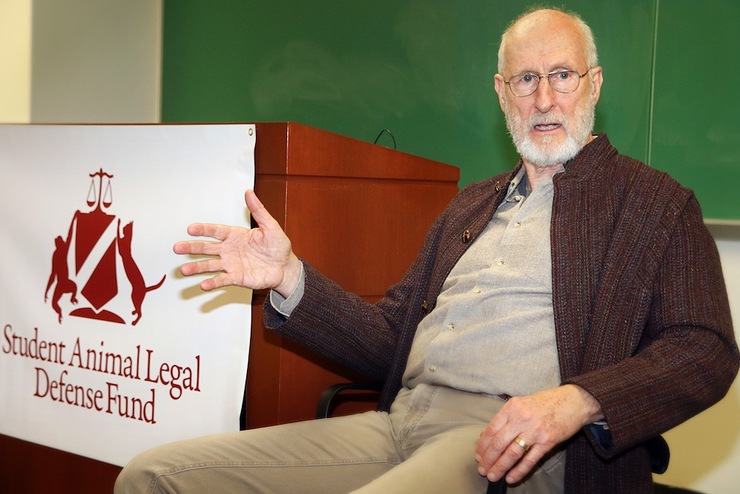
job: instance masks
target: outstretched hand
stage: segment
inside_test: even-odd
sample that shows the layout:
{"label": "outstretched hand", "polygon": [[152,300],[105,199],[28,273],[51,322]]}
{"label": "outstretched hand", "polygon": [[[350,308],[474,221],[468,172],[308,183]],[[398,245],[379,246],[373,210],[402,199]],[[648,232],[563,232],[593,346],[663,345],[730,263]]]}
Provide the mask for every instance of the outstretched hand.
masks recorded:
{"label": "outstretched hand", "polygon": [[492,481],[496,481],[506,476],[506,481],[511,484],[519,482],[537,467],[538,463],[548,452],[577,433],[581,428],[588,424],[603,418],[599,403],[583,389],[574,385],[566,385],[538,393],[530,396],[511,398],[493,418],[481,434],[477,447],[475,456],[480,474],[486,476]]}
{"label": "outstretched hand", "polygon": [[188,227],[188,235],[199,237],[210,237],[216,240],[194,240],[177,242],[173,248],[175,253],[183,255],[204,255],[213,257],[183,264],[181,268],[182,274],[187,276],[206,273],[218,273],[201,282],[200,287],[206,291],[228,285],[232,285],[255,289],[273,289],[282,295],[287,297],[297,285],[301,270],[300,260],[293,253],[290,240],[277,222],[269,213],[252,190],[246,190],[245,201],[258,227],[252,229],[225,225],[195,223]]}

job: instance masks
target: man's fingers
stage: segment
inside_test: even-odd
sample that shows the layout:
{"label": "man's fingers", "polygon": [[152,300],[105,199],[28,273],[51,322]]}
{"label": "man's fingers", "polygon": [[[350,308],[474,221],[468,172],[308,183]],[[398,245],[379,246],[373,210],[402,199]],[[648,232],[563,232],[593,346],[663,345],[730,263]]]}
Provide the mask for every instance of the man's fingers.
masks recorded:
{"label": "man's fingers", "polygon": [[497,457],[495,461],[487,469],[481,465],[478,472],[492,481],[497,481],[505,477],[507,483],[512,484],[519,482],[537,467],[538,462],[546,451],[546,448],[537,447],[533,447],[529,450],[525,450],[515,442],[511,442]]}
{"label": "man's fingers", "polygon": [[204,280],[200,284],[200,288],[205,291],[209,291],[229,284],[227,278],[229,277],[224,273],[220,274]]}
{"label": "man's fingers", "polygon": [[178,254],[203,255],[211,255],[215,256],[220,254],[221,250],[221,242],[195,241],[182,241],[174,244],[173,247],[173,251]]}
{"label": "man's fingers", "polygon": [[486,476],[491,480],[495,481],[501,478],[522,458],[524,451],[514,443],[507,443],[503,445],[497,445],[495,440],[484,453],[480,462],[479,473]]}
{"label": "man's fingers", "polygon": [[517,451],[510,449],[511,439],[509,438],[510,434],[503,430],[494,432],[490,423],[481,436],[476,454],[476,459],[479,464],[479,474],[487,476],[493,473],[497,479],[502,477],[505,472],[514,464],[518,461]]}
{"label": "man's fingers", "polygon": [[[519,453],[521,458],[507,471],[509,472],[505,474],[507,483],[512,484],[519,482],[525,478],[529,474],[537,468],[539,462],[547,451],[547,448],[535,446],[525,453],[522,449]],[[514,446],[518,446],[514,442]]]}
{"label": "man's fingers", "polygon": [[[501,431],[506,426],[507,420],[506,415],[499,412],[492,419],[483,431],[481,432],[476,451],[476,460],[479,462],[486,452],[489,451],[492,446],[497,451],[501,451],[506,447],[508,443],[501,443]],[[500,444],[494,445],[491,444],[498,439],[499,443]]]}
{"label": "man's fingers", "polygon": [[218,258],[214,258],[212,259],[207,259],[183,264],[180,269],[182,274],[186,276],[194,275],[204,273],[220,272],[223,268],[222,261]]}
{"label": "man's fingers", "polygon": [[221,241],[226,239],[235,227],[220,224],[202,223],[195,223],[188,226],[187,231],[189,235],[196,237],[209,237]]}
{"label": "man's fingers", "polygon": [[183,241],[178,241],[180,242],[176,242],[173,246],[173,251],[177,254],[188,254],[190,253],[190,249],[189,242]]}
{"label": "man's fingers", "polygon": [[245,192],[245,202],[253,218],[259,227],[265,230],[270,230],[275,228],[278,224],[256,195],[253,190],[249,189]]}

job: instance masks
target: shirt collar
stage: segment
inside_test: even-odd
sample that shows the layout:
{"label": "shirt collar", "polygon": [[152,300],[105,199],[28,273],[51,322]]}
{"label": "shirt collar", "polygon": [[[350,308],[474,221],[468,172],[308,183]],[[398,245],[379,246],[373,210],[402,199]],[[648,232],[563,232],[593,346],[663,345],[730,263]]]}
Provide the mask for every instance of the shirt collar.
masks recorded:
{"label": "shirt collar", "polygon": [[524,166],[521,166],[511,181],[504,201],[514,201],[519,202],[528,196],[531,191]]}

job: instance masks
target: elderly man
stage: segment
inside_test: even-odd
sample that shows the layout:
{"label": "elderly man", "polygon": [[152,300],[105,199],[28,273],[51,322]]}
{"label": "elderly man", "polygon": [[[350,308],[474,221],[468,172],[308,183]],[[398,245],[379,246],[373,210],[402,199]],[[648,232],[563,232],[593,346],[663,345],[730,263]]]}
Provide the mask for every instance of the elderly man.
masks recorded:
{"label": "elderly man", "polygon": [[739,360],[718,255],[693,194],[665,175],[617,152],[604,134],[593,135],[594,111],[603,80],[591,31],[579,17],[556,10],[536,10],[517,19],[502,36],[495,88],[521,161],[512,172],[463,189],[434,224],[415,263],[378,304],[368,304],[337,286],[293,254],[288,238],[250,190],[244,197],[259,227],[251,230],[217,225],[192,224],[189,234],[216,238],[216,242],[193,241],[176,243],[175,252],[216,256],[183,265],[183,274],[219,273],[200,284],[207,291],[226,284],[273,289],[265,311],[266,326],[356,370],[386,382],[378,412],[274,427],[188,441],[152,450],[133,460],[118,479],[117,492],[193,492],[440,493],[485,491],[486,481],[505,478],[511,492],[647,493],[652,490],[650,454],[644,443],[720,400],[736,375]]}

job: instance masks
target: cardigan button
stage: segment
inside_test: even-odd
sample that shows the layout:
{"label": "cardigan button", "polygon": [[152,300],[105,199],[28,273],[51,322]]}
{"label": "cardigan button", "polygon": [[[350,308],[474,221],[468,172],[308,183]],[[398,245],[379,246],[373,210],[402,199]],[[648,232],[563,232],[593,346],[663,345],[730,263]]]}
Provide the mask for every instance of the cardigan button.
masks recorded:
{"label": "cardigan button", "polygon": [[462,237],[462,241],[463,243],[467,243],[469,242],[471,237],[471,233],[469,229],[467,229],[463,232]]}
{"label": "cardigan button", "polygon": [[425,300],[421,303],[421,307],[422,309],[425,313],[427,312],[429,308],[429,304],[427,300]]}

